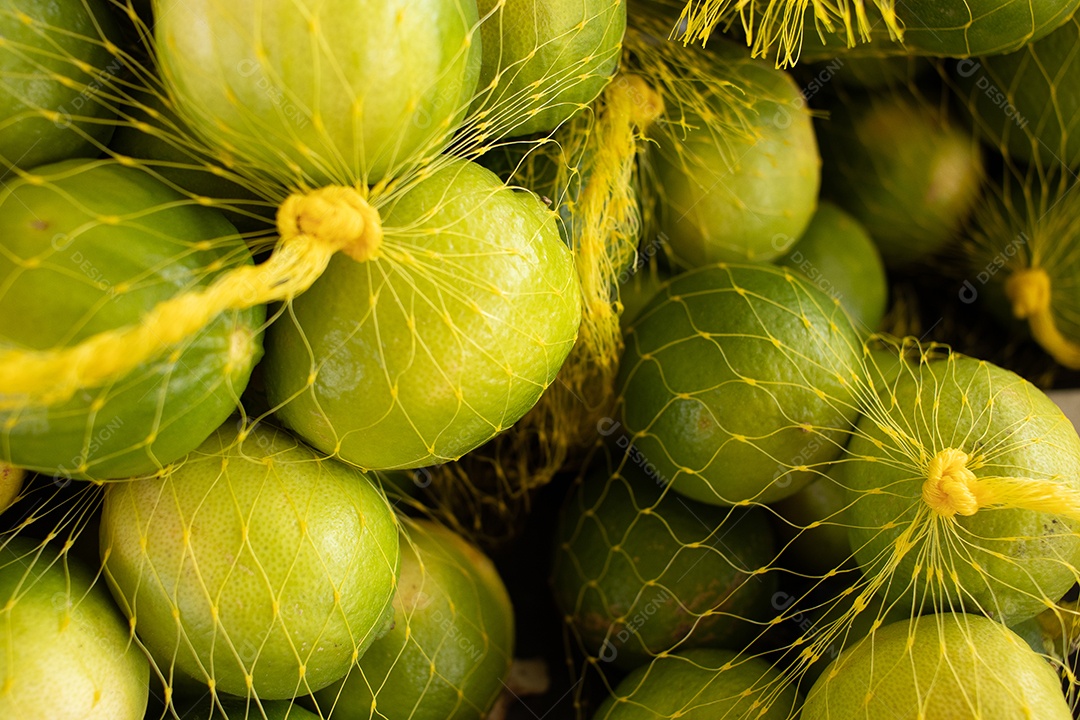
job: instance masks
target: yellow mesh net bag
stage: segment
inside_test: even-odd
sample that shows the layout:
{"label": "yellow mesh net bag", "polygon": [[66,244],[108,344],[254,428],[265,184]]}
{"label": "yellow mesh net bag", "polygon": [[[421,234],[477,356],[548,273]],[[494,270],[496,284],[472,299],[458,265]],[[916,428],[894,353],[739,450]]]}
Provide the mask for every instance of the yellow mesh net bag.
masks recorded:
{"label": "yellow mesh net bag", "polygon": [[[810,122],[804,102],[777,70],[714,42],[705,50],[669,40],[679,13],[663,5],[567,2],[555,24],[549,3],[356,3],[67,1],[0,10],[3,186],[0,190],[0,619],[7,639],[0,660],[0,716],[56,718],[500,718],[528,685],[514,673],[516,621],[507,588],[484,553],[519,530],[536,492],[561,477],[575,477],[554,536],[553,588],[563,621],[577,717],[877,717],[884,699],[899,697],[928,716],[989,716],[990,708],[1067,718],[1072,700],[1080,440],[1064,416],[1025,379],[937,344],[865,334],[834,298],[794,270],[765,263],[788,250],[806,224],[753,207],[765,222],[792,222],[756,246],[738,239],[694,269],[686,238],[712,242],[669,212],[677,187],[663,179],[715,166],[721,179],[763,141],[761,101],[773,126]],[[741,16],[752,51],[791,65],[809,12],[818,28],[869,40],[870,7],[813,3],[689,5],[686,37]],[[883,3],[888,41],[916,35]],[[1039,182],[1060,175],[1037,160]]]}

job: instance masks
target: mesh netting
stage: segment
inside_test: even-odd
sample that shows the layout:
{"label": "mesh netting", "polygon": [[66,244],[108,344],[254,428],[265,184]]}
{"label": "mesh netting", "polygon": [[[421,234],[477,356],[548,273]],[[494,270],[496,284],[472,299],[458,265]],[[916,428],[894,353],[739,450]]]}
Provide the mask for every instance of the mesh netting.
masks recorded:
{"label": "mesh netting", "polygon": [[[548,536],[554,592],[570,675],[567,716],[609,718],[882,717],[881,698],[908,715],[1068,717],[1076,704],[1077,568],[1080,564],[1080,438],[1067,418],[1028,379],[930,340],[870,334],[806,266],[772,265],[802,236],[817,208],[820,156],[806,95],[786,72],[811,33],[879,57],[903,51],[958,56],[1009,49],[1046,34],[1076,3],[987,3],[1030,18],[989,28],[972,2],[961,24],[892,3],[689,3],[570,2],[65,0],[0,9],[0,488],[0,716],[19,718],[505,718],[515,697],[543,686],[514,659],[522,619],[490,558],[521,531],[537,493],[571,487]],[[1078,25],[1072,21],[1016,54],[949,64],[945,85],[969,107],[974,132],[1002,156],[986,162],[994,184],[966,231],[967,284],[994,312],[1018,314],[1058,364],[1079,366],[1072,285],[1071,66]],[[738,23],[749,50],[718,38],[692,45]],[[708,221],[734,207],[721,233]],[[886,324],[902,331],[902,308]]]}

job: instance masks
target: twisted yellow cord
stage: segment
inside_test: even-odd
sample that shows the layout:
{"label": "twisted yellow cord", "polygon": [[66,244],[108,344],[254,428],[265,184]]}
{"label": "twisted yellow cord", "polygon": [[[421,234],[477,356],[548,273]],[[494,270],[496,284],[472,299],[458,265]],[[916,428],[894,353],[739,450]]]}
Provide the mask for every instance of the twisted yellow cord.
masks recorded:
{"label": "twisted yellow cord", "polygon": [[949,448],[939,452],[931,459],[922,491],[922,500],[939,516],[949,518],[959,515],[970,516],[985,508],[1013,508],[1045,513],[1080,521],[1080,493],[1067,484],[1049,479],[1039,479],[1020,477],[976,476],[968,466],[972,459],[961,450]]}
{"label": "twisted yellow cord", "polygon": [[1014,314],[1018,319],[1027,319],[1034,339],[1058,362],[1071,369],[1080,369],[1080,346],[1064,336],[1058,328],[1051,309],[1051,279],[1043,268],[1026,268],[1015,272],[1006,280],[1005,291],[1012,305]]}
{"label": "twisted yellow cord", "polygon": [[102,332],[70,347],[39,351],[18,349],[0,352],[0,410],[53,405],[70,399],[81,389],[99,387],[113,382],[193,336],[223,312],[242,310],[275,301],[288,300],[302,293],[319,278],[336,252],[342,251],[360,262],[377,256],[383,239],[378,211],[368,205],[363,195],[354,188],[333,186],[290,196],[278,210],[278,227],[281,238],[273,256],[259,266],[244,265],[230,269],[207,286],[170,298],[151,309],[137,324]]}

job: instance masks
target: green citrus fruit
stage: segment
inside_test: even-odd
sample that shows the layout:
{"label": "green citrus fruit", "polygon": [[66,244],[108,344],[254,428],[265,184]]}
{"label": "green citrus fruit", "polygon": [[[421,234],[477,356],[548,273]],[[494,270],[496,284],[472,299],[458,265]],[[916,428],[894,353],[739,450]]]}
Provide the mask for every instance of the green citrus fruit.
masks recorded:
{"label": "green citrus fruit", "polygon": [[0,630],[4,638],[4,649],[0,654],[0,717],[15,719],[82,720],[142,720],[147,706],[150,674],[146,655],[132,640],[128,627],[103,585],[96,582],[95,574],[75,560],[22,538],[8,538],[0,550]]}
{"label": "green citrus fruit", "polygon": [[591,102],[599,95],[618,67],[622,40],[626,28],[627,8],[624,0],[478,0],[479,15],[484,18],[481,28],[483,58],[478,86],[480,93],[475,107],[494,113],[508,126],[508,134],[514,136],[551,131]]}
{"label": "green citrus fruit", "polygon": [[655,466],[657,476],[680,492],[704,503],[733,504],[750,500],[767,503],[792,495],[817,476],[814,468],[837,457],[857,414],[852,385],[861,364],[862,344],[841,305],[792,270],[763,265],[719,265],[685,273],[664,285],[627,331],[619,378],[622,398],[620,419],[625,433],[639,454]]}
{"label": "green citrus fruit", "polygon": [[226,700],[220,699],[215,705],[203,703],[193,707],[187,712],[181,715],[181,720],[324,720],[324,719],[292,701],[267,701],[251,699],[246,701]]}
{"label": "green citrus fruit", "polygon": [[341,678],[388,624],[398,564],[397,523],[383,493],[361,472],[322,457],[281,432],[259,426],[239,434],[236,427],[225,426],[163,478],[110,485],[105,497],[101,527],[101,552],[112,591],[160,668],[172,668],[226,693],[270,699],[291,698],[323,687]]}
{"label": "green citrus fruit", "polygon": [[[199,206],[138,169],[107,161],[70,160],[36,169],[34,177],[10,181],[0,192],[0,233],[4,238],[4,251],[0,255],[0,349],[46,350],[69,347],[102,332],[135,325],[155,305],[190,290],[207,286],[227,268],[251,263],[251,255],[232,225],[216,210]],[[0,411],[0,460],[55,475],[100,480],[153,474],[195,448],[233,412],[261,353],[260,330],[266,311],[260,306],[248,310],[224,313],[171,353],[146,361],[119,381],[106,386],[84,388],[70,399],[47,407],[29,403],[15,410]]]}
{"label": "green citrus fruit", "polygon": [[896,6],[896,12],[904,26],[904,45],[921,53],[937,56],[968,57],[975,55],[992,55],[1016,50],[1054,30],[1075,11],[1079,3],[1075,0],[1035,0],[1019,3],[1008,0],[951,0],[944,2],[937,0],[910,0]]}
{"label": "green citrus fruit", "polygon": [[321,708],[337,720],[366,720],[374,715],[389,720],[478,720],[485,716],[503,689],[513,655],[514,617],[508,594],[491,561],[471,545],[447,529],[428,521],[411,522],[401,540],[402,553],[400,579],[394,601],[394,628],[372,645],[344,681],[315,694]]}
{"label": "green citrus fruit", "polygon": [[1066,720],[1072,717],[1057,676],[1045,659],[1033,652],[1019,636],[998,623],[979,616],[947,613],[896,622],[882,627],[851,648],[844,651],[808,692],[801,720],[839,720],[873,718],[975,720],[1010,720],[1014,718],[1038,718],[1042,720]]}
{"label": "green citrus fruit", "polygon": [[805,233],[798,241],[777,263],[797,270],[827,294],[839,300],[861,329],[872,332],[880,323],[885,314],[888,290],[884,265],[876,246],[861,224],[848,214],[831,203],[822,202]]}
{"label": "green citrus fruit", "polygon": [[20,0],[17,4],[8,2],[0,12],[0,166],[15,166],[27,169],[73,157],[98,155],[99,148],[112,135],[116,114],[106,97],[113,92],[107,85],[121,69],[121,62],[109,52],[108,38],[116,34],[109,3],[101,0]]}
{"label": "green citrus fruit", "polygon": [[[681,123],[659,124],[653,132],[656,142],[652,156],[661,200],[660,215],[661,228],[678,260],[687,267],[699,267],[712,262],[768,261],[783,253],[804,231],[815,211],[821,175],[821,162],[813,126],[800,89],[789,75],[764,61],[750,59],[744,50],[718,41],[709,47],[743,85],[753,104],[746,110],[749,127],[743,136],[712,126],[713,118],[685,107]],[[709,104],[722,101],[707,97]]]}
{"label": "green citrus fruit", "polygon": [[1014,159],[1029,163],[1037,159],[1043,167],[1052,167],[1063,163],[1071,168],[1080,164],[1080,79],[1080,62],[1075,51],[1080,35],[1080,20],[1074,17],[1049,35],[1013,53],[957,63],[955,71],[959,83],[966,88],[979,121]]}
{"label": "green citrus fruit", "polygon": [[475,30],[478,18],[475,0],[331,0],[308,6],[287,0],[155,0],[155,39],[163,76],[175,96],[179,110],[192,127],[215,145],[290,182],[308,185],[372,183],[434,156],[448,143],[473,98],[481,62],[481,41]]}
{"label": "green citrus fruit", "polygon": [[668,720],[672,718],[687,720],[704,720],[754,718],[761,720],[787,720],[797,714],[800,698],[792,686],[784,683],[779,673],[760,658],[741,658],[734,652],[712,649],[697,649],[661,657],[629,674],[593,716],[593,720]]}
{"label": "green citrus fruit", "polygon": [[[889,577],[884,589],[890,601],[910,609],[963,608],[966,612],[983,613],[1009,625],[1024,621],[1058,601],[1075,582],[1074,568],[1080,565],[1080,524],[1054,513],[1054,487],[1066,492],[1080,491],[1080,439],[1070,421],[1043,393],[1017,375],[983,361],[953,354],[942,360],[924,362],[901,373],[878,408],[860,419],[844,458],[831,474],[849,493],[847,516],[854,555],[868,578]],[[1025,492],[1047,497],[1036,511],[1011,502],[1001,491]]]}
{"label": "green citrus fruit", "polygon": [[588,474],[566,502],[559,519],[553,585],[557,604],[591,655],[625,668],[634,668],[660,652],[704,646],[740,648],[755,636],[770,611],[768,600],[776,589],[776,574],[761,572],[774,560],[774,543],[766,512],[758,508],[722,508],[696,503],[670,491],[663,493],[647,469],[638,468],[632,455],[621,472],[613,475],[606,471]]}
{"label": "green citrus fruit", "polygon": [[574,343],[581,314],[577,277],[571,254],[559,236],[553,214],[533,194],[504,187],[492,172],[467,161],[454,161],[413,187],[383,217],[387,233],[381,256],[361,263],[339,254],[320,279],[292,304],[292,315],[270,326],[265,367],[268,393],[284,422],[317,448],[367,469],[417,468],[457,459],[517,422],[553,380]]}
{"label": "green citrus fruit", "polygon": [[941,250],[951,241],[977,201],[984,172],[978,148],[969,132],[953,123],[938,106],[893,91],[835,108],[831,118],[819,124],[823,158],[823,193],[861,222],[877,245],[887,266],[909,265]]}
{"label": "green citrus fruit", "polygon": [[24,470],[0,462],[0,513],[7,509],[18,498],[23,486],[26,474]]}

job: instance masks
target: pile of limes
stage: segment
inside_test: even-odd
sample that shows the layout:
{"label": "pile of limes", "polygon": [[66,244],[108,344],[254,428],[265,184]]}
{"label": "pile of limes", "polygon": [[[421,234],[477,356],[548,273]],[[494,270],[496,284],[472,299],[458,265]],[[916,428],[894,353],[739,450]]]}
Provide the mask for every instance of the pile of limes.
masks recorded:
{"label": "pile of limes", "polygon": [[587,0],[14,0],[0,8],[0,719],[258,718],[494,720],[529,716],[612,719],[1070,718],[1080,711],[1080,435],[1046,392],[1080,380],[1080,206],[1074,196],[1080,97],[1076,0],[907,2]]}

